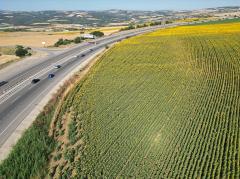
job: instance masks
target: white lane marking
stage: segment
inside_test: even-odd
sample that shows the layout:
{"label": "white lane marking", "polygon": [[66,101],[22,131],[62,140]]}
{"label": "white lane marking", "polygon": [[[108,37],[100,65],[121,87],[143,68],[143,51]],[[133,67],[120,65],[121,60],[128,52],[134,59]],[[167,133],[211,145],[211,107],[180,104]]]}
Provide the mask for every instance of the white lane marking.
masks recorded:
{"label": "white lane marking", "polygon": [[[79,55],[77,54],[87,51],[85,49],[89,48],[88,46],[84,45],[83,45],[81,46],[76,47],[76,49],[81,47],[83,48],[79,49],[80,51],[73,53],[76,57],[76,54]],[[75,57],[71,57],[69,58],[70,55],[63,57],[59,62],[59,60],[55,62],[52,62],[51,65],[53,65],[57,63],[61,63],[61,60],[67,60]],[[1,94],[0,97],[1,99],[2,94],[7,93],[5,92],[12,88],[16,86],[16,85],[12,86],[9,86],[9,87],[5,89],[1,92],[0,93]],[[18,75],[18,79],[20,76],[20,78],[26,76],[24,75],[28,75],[28,73],[25,73],[23,74],[19,76]],[[17,85],[23,82],[24,81],[20,81],[16,83]],[[66,53],[70,51],[66,51],[65,53]],[[58,57],[56,56],[54,57],[52,58],[54,58]],[[16,79],[13,79],[14,82]],[[33,66],[31,67],[35,67],[37,66]],[[85,50],[86,51],[83,51],[81,50]],[[61,55],[64,54],[63,52]],[[35,75],[34,73],[32,76]],[[41,64],[36,64],[39,65]],[[49,59],[51,59],[50,57]],[[42,70],[44,70],[43,68]],[[46,70],[46,67],[45,68]]]}
{"label": "white lane marking", "polygon": [[[21,89],[27,85],[28,84],[24,84],[26,83],[31,79],[38,76],[39,74],[45,74],[51,70],[52,70],[52,69],[51,65],[50,67],[42,69],[42,70],[35,74],[27,78],[26,80],[22,81],[15,86],[9,90],[4,92],[4,94],[0,95],[0,100],[1,98],[0,104],[4,102],[8,99],[14,94],[15,94],[15,92]],[[62,64],[74,58],[75,58],[75,56],[73,57],[66,57],[61,60],[57,61],[57,63]],[[102,44],[95,46],[96,47],[103,46],[101,45],[105,44],[115,41],[114,39],[112,40],[108,40]],[[84,53],[90,50],[88,48],[87,50],[81,51],[81,53]],[[56,64],[56,62],[55,62],[50,65]],[[79,53],[78,51],[77,53]],[[40,75],[42,76],[44,75]]]}
{"label": "white lane marking", "polygon": [[7,126],[0,134],[1,137],[3,133],[5,133],[6,130],[17,120],[20,115],[22,115],[22,113],[26,111],[33,103],[35,103],[36,99],[37,99],[44,93],[45,93],[45,90],[46,92],[49,88],[50,87],[47,88],[40,93],[37,97],[38,98],[35,98],[35,100],[33,100],[30,104],[29,103],[25,109],[24,107],[24,110],[19,113]]}
{"label": "white lane marking", "polygon": [[[45,94],[45,90],[46,91],[52,86],[50,86],[48,87],[37,96],[38,97],[34,99],[36,100],[34,100],[29,104],[28,104],[26,108],[17,115],[7,126],[0,134],[1,137],[3,133],[5,133],[6,130],[17,120],[20,115],[22,115],[22,113],[26,111],[29,107],[30,106],[37,100],[35,99],[38,99],[44,92]],[[117,40],[115,39],[116,40],[111,40],[104,43],[105,44],[109,43],[110,42]],[[83,53],[89,50],[90,49],[86,50],[80,53]],[[137,33],[134,33],[131,35],[135,34],[139,34]],[[103,45],[101,44],[102,45],[97,45],[99,46]]]}
{"label": "white lane marking", "polygon": [[[0,99],[3,99],[0,102],[0,104],[4,102],[17,92],[19,90],[28,85],[24,83],[28,82],[27,81],[34,77],[37,77],[39,73],[40,74],[44,72],[45,72],[44,75],[45,74],[51,70],[53,69],[50,67],[43,69],[36,74],[33,75],[28,78],[15,86],[6,92],[6,90],[0,97]],[[145,29],[147,30],[138,31],[130,33],[125,33],[129,36],[130,35],[134,35],[141,34],[141,33],[153,30],[154,29]],[[58,63],[62,64],[73,58],[74,57],[68,58],[70,57],[65,57],[61,60],[53,63],[51,65]],[[105,40],[105,42],[94,47],[100,47],[100,46],[108,44],[117,40],[118,39],[112,39],[108,40]],[[80,52],[82,53],[86,53],[84,52],[89,51],[89,49],[85,50]],[[117,35],[116,37],[120,36],[121,35]],[[42,77],[43,75],[43,74],[41,75]],[[124,38],[126,37],[121,37]],[[77,53],[79,53],[78,51]]]}
{"label": "white lane marking", "polygon": [[[47,88],[37,95],[37,97],[29,104],[24,108],[24,110],[19,113],[7,126],[0,134],[1,137],[11,125],[17,120],[19,116],[23,114],[32,104],[33,106],[33,102],[34,104],[38,98],[44,93],[52,87],[50,86],[47,87]],[[97,52],[96,52],[92,55],[93,56],[88,58],[92,58],[92,57],[97,55],[99,52],[98,50]],[[76,68],[78,68],[73,66],[70,70],[72,71],[73,70]],[[57,82],[56,85],[61,82],[61,78],[60,81]],[[80,62],[82,63],[78,64],[78,66],[82,64],[84,62]],[[54,87],[53,85],[52,89]]]}
{"label": "white lane marking", "polygon": [[[0,95],[0,104],[4,102],[12,96],[19,90],[25,87],[29,84],[29,80],[33,78],[39,77],[43,76],[53,69],[52,65],[57,63],[55,62],[50,65],[52,66],[43,69],[37,73],[29,77],[25,80],[18,84],[9,90],[7,92],[6,90],[4,94]],[[63,59],[58,61],[58,64],[62,64],[74,58],[72,57],[68,58],[66,57],[64,58]],[[88,48],[87,50],[81,51],[81,53],[85,53],[85,52],[89,51]],[[39,75],[41,76],[38,76]]]}

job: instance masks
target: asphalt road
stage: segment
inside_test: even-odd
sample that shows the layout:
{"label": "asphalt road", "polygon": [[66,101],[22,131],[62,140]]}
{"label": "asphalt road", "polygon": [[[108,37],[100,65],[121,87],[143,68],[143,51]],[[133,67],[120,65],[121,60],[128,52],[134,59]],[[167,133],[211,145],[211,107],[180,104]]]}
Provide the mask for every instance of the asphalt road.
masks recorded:
{"label": "asphalt road", "polygon": [[[90,43],[89,42],[85,42],[75,47],[65,51],[60,54],[53,54],[47,58],[31,62],[26,65],[18,66],[20,67],[2,74],[0,72],[0,148],[8,138],[14,131],[17,127],[31,112],[40,101],[69,73],[73,70],[80,65],[91,56],[101,50],[107,45],[109,45],[129,37],[135,36],[144,33],[153,31],[160,28],[164,28],[173,26],[177,25],[168,25],[166,26],[159,26],[153,27],[121,32],[113,35],[101,38],[94,40]],[[31,84],[32,79],[36,78],[41,80],[35,84]],[[47,75],[51,73],[55,74],[55,78],[49,79]],[[57,69],[54,68],[54,65],[61,65],[61,68]],[[82,55],[86,55],[83,57]]]}

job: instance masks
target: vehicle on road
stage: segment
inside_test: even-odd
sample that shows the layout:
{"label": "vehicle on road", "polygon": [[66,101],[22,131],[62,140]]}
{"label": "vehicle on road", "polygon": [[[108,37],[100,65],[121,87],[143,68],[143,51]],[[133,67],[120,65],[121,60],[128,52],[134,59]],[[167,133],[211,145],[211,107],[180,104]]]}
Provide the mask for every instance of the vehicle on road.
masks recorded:
{"label": "vehicle on road", "polygon": [[41,80],[39,79],[34,79],[30,82],[33,84],[35,84],[39,82]]}
{"label": "vehicle on road", "polygon": [[54,68],[57,69],[61,68],[61,65],[55,65]]}
{"label": "vehicle on road", "polygon": [[7,81],[0,81],[0,87],[8,83]]}
{"label": "vehicle on road", "polygon": [[49,79],[54,78],[56,76],[54,74],[50,73],[48,76]]}
{"label": "vehicle on road", "polygon": [[81,57],[85,57],[87,55],[83,54],[82,53]]}
{"label": "vehicle on road", "polygon": [[91,49],[90,49],[91,52],[95,50]]}

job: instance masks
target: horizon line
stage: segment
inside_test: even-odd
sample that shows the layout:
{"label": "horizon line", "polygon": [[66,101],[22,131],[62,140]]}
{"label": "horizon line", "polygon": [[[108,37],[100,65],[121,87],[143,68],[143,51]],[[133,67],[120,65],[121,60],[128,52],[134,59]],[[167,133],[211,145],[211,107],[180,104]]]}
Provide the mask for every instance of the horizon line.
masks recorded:
{"label": "horizon line", "polygon": [[114,9],[116,8],[110,9],[105,9],[99,10],[101,9],[97,10],[91,9],[80,10],[82,9],[77,9],[73,10],[75,9],[69,10],[71,9],[66,10],[62,9],[54,9],[38,10],[14,10],[4,9],[0,9],[0,11],[4,11],[19,12],[31,12],[48,11],[109,11],[113,10],[130,11],[188,11],[201,10],[208,9],[225,8],[234,8],[232,7],[240,8],[240,6],[218,6],[214,7],[199,8],[187,9],[164,9],[154,10],[134,9]]}

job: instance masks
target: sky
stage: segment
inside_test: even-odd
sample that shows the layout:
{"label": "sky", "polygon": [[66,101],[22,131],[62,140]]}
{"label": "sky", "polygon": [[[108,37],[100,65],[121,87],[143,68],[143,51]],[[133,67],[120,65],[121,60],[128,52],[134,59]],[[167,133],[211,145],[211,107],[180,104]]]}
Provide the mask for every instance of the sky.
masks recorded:
{"label": "sky", "polygon": [[113,9],[136,10],[180,10],[199,9],[211,7],[234,6],[240,6],[240,0],[116,0],[118,1],[110,0],[0,0],[0,10],[12,10],[27,11],[50,10],[104,10]]}

